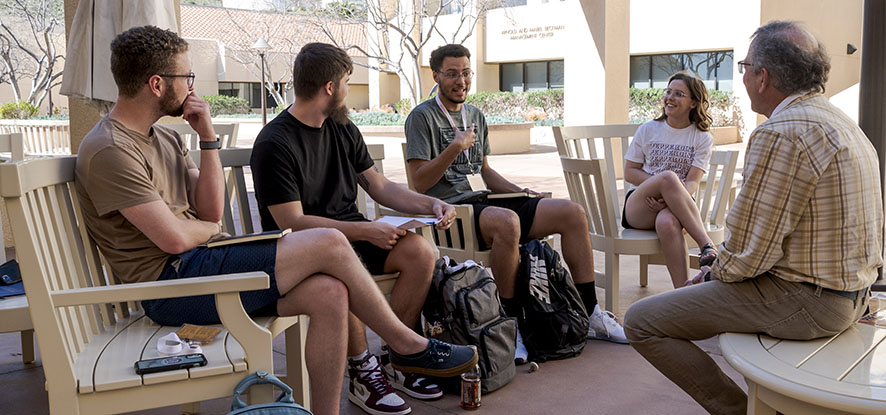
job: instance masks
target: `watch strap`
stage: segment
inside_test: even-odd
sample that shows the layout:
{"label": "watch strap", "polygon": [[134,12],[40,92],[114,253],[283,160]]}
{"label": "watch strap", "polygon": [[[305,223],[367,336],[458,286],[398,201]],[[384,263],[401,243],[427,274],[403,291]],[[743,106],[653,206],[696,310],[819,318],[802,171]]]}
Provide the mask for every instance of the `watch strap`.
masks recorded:
{"label": "watch strap", "polygon": [[221,147],[221,142],[217,137],[215,141],[200,141],[199,144],[199,148],[202,150],[207,150],[220,149]]}

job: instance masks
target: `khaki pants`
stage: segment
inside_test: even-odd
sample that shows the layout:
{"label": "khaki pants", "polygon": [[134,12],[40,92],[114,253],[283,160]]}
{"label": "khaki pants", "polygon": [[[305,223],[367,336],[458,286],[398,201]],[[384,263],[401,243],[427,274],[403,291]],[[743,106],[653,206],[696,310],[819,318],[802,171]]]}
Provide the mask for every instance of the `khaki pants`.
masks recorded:
{"label": "khaki pants", "polygon": [[855,301],[810,285],[786,281],[763,273],[758,277],[735,283],[711,281],[646,298],[632,305],[626,313],[624,328],[631,345],[665,376],[679,386],[711,414],[745,414],[747,410],[747,395],[717,365],[707,354],[690,341],[708,338],[726,332],[764,333],[776,338],[803,340],[835,335],[859,319],[866,308],[869,295],[859,295]]}

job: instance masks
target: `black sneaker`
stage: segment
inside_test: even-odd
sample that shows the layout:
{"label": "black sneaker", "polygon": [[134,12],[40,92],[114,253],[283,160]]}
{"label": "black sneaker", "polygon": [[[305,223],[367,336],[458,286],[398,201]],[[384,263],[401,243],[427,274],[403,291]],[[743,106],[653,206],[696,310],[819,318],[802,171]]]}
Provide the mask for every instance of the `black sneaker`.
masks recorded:
{"label": "black sneaker", "polygon": [[475,349],[467,346],[453,345],[433,339],[428,339],[429,343],[426,349],[419,354],[412,356],[404,356],[391,349],[390,353],[391,361],[393,368],[407,373],[413,373],[441,377],[450,377],[459,375],[466,372],[476,365],[478,361],[478,356]]}

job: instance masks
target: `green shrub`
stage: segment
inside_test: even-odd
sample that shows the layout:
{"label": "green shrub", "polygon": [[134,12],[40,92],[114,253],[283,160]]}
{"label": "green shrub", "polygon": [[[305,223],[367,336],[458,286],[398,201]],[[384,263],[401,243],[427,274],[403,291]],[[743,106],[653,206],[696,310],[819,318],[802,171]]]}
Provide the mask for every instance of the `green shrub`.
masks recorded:
{"label": "green shrub", "polygon": [[36,115],[38,111],[38,108],[25,101],[19,101],[15,102],[9,102],[0,106],[0,118],[9,119],[27,119]]}
{"label": "green shrub", "polygon": [[222,95],[214,95],[201,97],[210,104],[210,112],[212,117],[215,117],[219,115],[236,114],[246,114],[252,112],[248,101],[242,98]]}
{"label": "green shrub", "polygon": [[403,98],[397,102],[394,106],[396,112],[404,117],[408,117],[409,114],[413,108],[413,104],[411,98]]}
{"label": "green shrub", "polygon": [[522,117],[516,117],[507,115],[495,114],[485,114],[487,125],[511,124],[524,123],[528,122]]}
{"label": "green shrub", "polygon": [[[545,119],[562,120],[564,104],[564,91],[560,89],[547,90],[528,92],[479,92],[468,96],[466,102],[477,107],[487,115],[493,114],[514,117],[521,117],[524,121]],[[544,118],[538,116],[540,112],[544,112]]]}
{"label": "green shrub", "polygon": [[[663,107],[663,89],[655,88],[646,88],[642,89],[630,88],[629,117],[631,123],[642,123],[656,118],[661,115]],[[737,103],[737,97],[730,91],[711,90],[710,95],[710,105],[708,113],[712,118],[714,127],[737,126],[741,132],[744,126],[741,111]]]}
{"label": "green shrub", "polygon": [[376,126],[403,125],[405,122],[405,118],[399,114],[395,113],[377,112],[370,112],[362,113],[352,112],[348,115],[355,125]]}

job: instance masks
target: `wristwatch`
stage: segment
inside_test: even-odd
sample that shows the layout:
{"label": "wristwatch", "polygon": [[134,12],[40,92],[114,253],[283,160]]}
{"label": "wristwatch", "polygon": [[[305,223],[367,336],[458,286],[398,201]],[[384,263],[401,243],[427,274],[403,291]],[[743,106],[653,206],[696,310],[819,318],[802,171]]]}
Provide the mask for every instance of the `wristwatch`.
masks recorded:
{"label": "wristwatch", "polygon": [[201,141],[199,142],[199,146],[201,150],[209,150],[220,149],[221,147],[221,143],[220,141],[217,137],[215,141]]}

